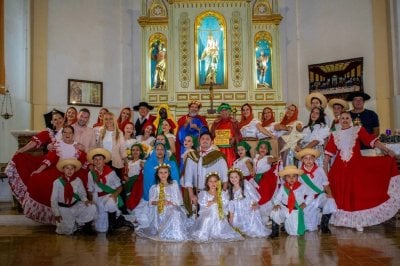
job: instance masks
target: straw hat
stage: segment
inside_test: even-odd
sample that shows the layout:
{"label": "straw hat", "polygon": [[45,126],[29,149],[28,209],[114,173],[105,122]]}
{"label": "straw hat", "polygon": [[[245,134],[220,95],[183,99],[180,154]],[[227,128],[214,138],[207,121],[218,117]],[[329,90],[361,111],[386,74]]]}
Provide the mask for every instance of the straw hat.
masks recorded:
{"label": "straw hat", "polygon": [[292,165],[287,165],[284,169],[279,172],[279,176],[283,177],[283,176],[295,174],[299,175],[303,174],[303,171],[297,168],[296,166]]}
{"label": "straw hat", "polygon": [[93,163],[93,157],[96,155],[100,155],[104,156],[105,160],[105,163],[109,162],[111,159],[111,153],[107,150],[103,148],[95,148],[91,150],[87,153],[87,160],[91,163]]}
{"label": "straw hat", "polygon": [[322,93],[316,92],[312,92],[314,93],[310,93],[306,98],[306,106],[310,111],[311,109],[311,102],[313,98],[316,98],[320,100],[322,108],[325,109],[327,105],[327,99]]}
{"label": "straw hat", "polygon": [[75,171],[78,171],[81,167],[82,165],[80,161],[79,161],[75,158],[69,158],[67,159],[59,160],[56,165],[56,168],[61,172],[62,172],[64,167],[68,165],[73,165],[75,167]]}
{"label": "straw hat", "polygon": [[343,106],[343,107],[347,112],[350,108],[350,107],[347,101],[344,100],[339,98],[334,98],[330,100],[329,101],[328,105],[331,107],[336,104],[339,105]]}
{"label": "straw hat", "polygon": [[307,155],[312,155],[316,158],[318,158],[320,156],[320,152],[318,150],[310,148],[305,148],[300,151],[295,155],[298,160],[301,160],[301,158]]}

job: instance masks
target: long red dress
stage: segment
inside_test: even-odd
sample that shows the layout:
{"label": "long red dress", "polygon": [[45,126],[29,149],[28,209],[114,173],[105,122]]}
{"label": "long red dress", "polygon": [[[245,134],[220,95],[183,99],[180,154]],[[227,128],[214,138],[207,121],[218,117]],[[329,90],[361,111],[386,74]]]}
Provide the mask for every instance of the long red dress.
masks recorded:
{"label": "long red dress", "polygon": [[331,221],[334,225],[350,227],[354,228],[359,227],[369,226],[381,223],[389,219],[395,215],[400,207],[400,178],[395,159],[389,156],[369,157],[361,156],[360,147],[361,142],[365,145],[373,147],[377,139],[374,135],[369,135],[363,127],[352,127],[347,129],[333,132],[330,137],[326,147],[325,153],[331,156],[337,155],[328,174],[331,190],[338,207],[338,211],[333,216]]}
{"label": "long red dress", "polygon": [[[59,159],[76,158],[81,161],[83,168],[74,174],[83,180],[83,184],[87,185],[87,171],[86,152],[77,149],[73,144],[67,144],[61,141],[55,143],[55,150],[51,151],[47,154],[43,156],[33,156],[29,154],[21,153],[15,154],[7,167],[6,172],[9,178],[9,182],[12,192],[21,204],[24,210],[24,214],[31,219],[46,224],[55,224],[54,216],[51,209],[50,200],[53,182],[63,174],[57,170],[56,165]],[[32,172],[39,168],[41,164],[46,164],[48,167],[40,173],[32,175]]]}

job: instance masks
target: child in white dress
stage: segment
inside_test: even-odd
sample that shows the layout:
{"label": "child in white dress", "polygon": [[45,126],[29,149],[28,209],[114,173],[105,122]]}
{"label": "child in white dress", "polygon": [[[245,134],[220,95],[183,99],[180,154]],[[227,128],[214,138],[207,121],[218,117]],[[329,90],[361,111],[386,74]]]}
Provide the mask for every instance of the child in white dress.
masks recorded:
{"label": "child in white dress", "polygon": [[244,238],[231,227],[226,217],[226,209],[229,201],[227,193],[222,191],[220,178],[217,172],[212,172],[208,174],[207,173],[205,185],[206,189],[200,192],[198,198],[198,202],[200,206],[199,216],[194,223],[190,236],[196,242],[219,241],[232,241],[241,240]]}
{"label": "child in white dress", "polygon": [[254,187],[248,181],[243,178],[243,174],[240,169],[233,168],[228,171],[229,183],[228,187],[229,199],[229,221],[231,225],[241,233],[250,237],[266,237],[272,232],[264,226],[259,209],[258,203],[260,196]]}
{"label": "child in white dress", "polygon": [[150,214],[148,216],[153,218],[149,226],[145,228],[141,228],[137,230],[137,235],[159,241],[185,241],[189,240],[188,235],[189,220],[184,212],[182,194],[176,181],[172,180],[170,168],[169,164],[160,164],[157,168],[155,177],[158,184],[152,186],[149,193]]}
{"label": "child in white dress", "polygon": [[251,146],[246,142],[244,141],[240,141],[237,145],[237,153],[239,157],[239,158],[235,160],[233,164],[233,168],[236,168],[241,170],[245,179],[249,181],[255,176],[255,173],[252,159],[250,155]]}

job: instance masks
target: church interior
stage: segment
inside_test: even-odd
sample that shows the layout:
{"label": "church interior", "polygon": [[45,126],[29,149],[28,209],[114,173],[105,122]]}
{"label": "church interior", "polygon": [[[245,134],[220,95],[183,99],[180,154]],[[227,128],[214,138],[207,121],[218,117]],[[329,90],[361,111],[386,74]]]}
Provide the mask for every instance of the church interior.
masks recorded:
{"label": "church interior", "polygon": [[[309,112],[304,102],[309,93],[320,89],[327,83],[342,83],[326,94],[345,95],[350,84],[362,84],[361,88],[372,97],[365,103],[367,108],[375,111],[379,115],[380,133],[400,132],[400,1],[396,0],[100,0],[0,0],[2,15],[0,94],[1,113],[0,124],[0,226],[0,260],[2,265],[95,265],[273,265],[397,265],[400,258],[400,213],[386,223],[370,227],[361,232],[342,227],[333,227],[330,236],[314,232],[298,237],[283,235],[278,239],[249,238],[244,241],[206,244],[157,242],[137,237],[129,231],[121,230],[116,236],[58,236],[52,227],[38,224],[25,218],[15,207],[4,169],[18,147],[20,137],[30,137],[45,128],[44,114],[55,108],[64,111],[70,106],[88,108],[92,114],[89,124],[94,124],[100,109],[104,106],[117,115],[124,106],[131,108],[144,100],[155,107],[167,103],[175,119],[187,114],[188,102],[194,100],[202,102],[200,114],[206,117],[209,124],[217,118],[216,108],[222,103],[228,103],[232,106],[234,118],[240,119],[240,107],[247,102],[252,105],[254,114],[260,118],[264,107],[271,107],[277,120],[281,120],[288,104],[299,106],[299,120],[307,121]],[[343,81],[332,73],[326,80],[325,73],[344,71],[356,59],[362,63],[345,73]],[[316,65],[325,72],[311,71],[309,67]],[[85,86],[74,91],[74,81]]]}

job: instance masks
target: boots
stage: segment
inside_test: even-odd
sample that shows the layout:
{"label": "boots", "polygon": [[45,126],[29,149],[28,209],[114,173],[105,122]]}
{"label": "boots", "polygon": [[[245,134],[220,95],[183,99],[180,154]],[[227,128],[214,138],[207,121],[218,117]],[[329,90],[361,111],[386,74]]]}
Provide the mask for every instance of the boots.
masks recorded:
{"label": "boots", "polygon": [[116,212],[111,212],[113,213],[108,213],[108,229],[107,234],[112,234],[116,228],[116,223],[117,219],[116,216]]}
{"label": "boots", "polygon": [[278,224],[274,221],[272,221],[272,234],[271,232],[270,238],[275,238],[279,236],[279,224]]}
{"label": "boots", "polygon": [[324,234],[330,234],[331,232],[329,228],[329,221],[331,217],[331,214],[323,214],[321,218],[320,229],[321,227],[321,232]]}
{"label": "boots", "polygon": [[133,223],[125,219],[126,218],[122,215],[120,215],[117,219],[116,224],[116,228],[127,227],[133,230],[134,230],[134,226]]}

